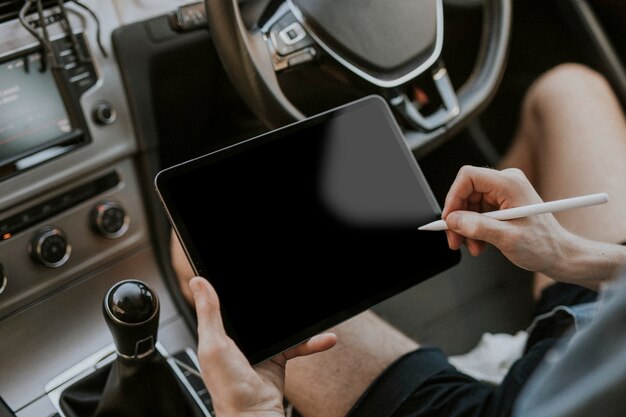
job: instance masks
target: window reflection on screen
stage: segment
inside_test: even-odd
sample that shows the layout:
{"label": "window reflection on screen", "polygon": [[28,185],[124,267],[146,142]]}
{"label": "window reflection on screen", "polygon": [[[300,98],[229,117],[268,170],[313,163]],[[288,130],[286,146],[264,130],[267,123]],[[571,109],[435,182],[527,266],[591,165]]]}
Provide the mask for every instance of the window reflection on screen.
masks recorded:
{"label": "window reflection on screen", "polygon": [[0,64],[0,165],[19,159],[41,149],[49,142],[54,140],[72,130],[69,118],[50,69],[41,72],[41,57],[37,52],[11,60]]}

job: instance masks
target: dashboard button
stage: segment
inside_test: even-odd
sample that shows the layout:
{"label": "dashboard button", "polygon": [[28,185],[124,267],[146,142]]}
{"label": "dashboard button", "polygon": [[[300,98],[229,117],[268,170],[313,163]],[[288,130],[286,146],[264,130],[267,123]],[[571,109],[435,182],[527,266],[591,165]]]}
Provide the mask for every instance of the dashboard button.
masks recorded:
{"label": "dashboard button", "polygon": [[116,120],[117,116],[116,112],[114,108],[110,103],[106,102],[100,102],[94,106],[92,111],[92,115],[94,122],[101,126],[112,125]]}
{"label": "dashboard button", "polygon": [[283,29],[278,33],[284,43],[287,45],[293,45],[304,39],[306,37],[306,33],[304,29],[298,22],[294,22]]}

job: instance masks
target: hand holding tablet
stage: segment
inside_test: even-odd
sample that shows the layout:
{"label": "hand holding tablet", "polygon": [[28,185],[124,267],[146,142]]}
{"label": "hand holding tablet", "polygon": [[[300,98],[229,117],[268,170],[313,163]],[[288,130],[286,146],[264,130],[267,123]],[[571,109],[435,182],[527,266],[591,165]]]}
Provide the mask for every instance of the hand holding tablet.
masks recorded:
{"label": "hand holding tablet", "polygon": [[[448,249],[445,236],[416,231],[418,226],[440,218],[440,210],[391,113],[383,99],[369,97],[165,170],[157,176],[156,187],[196,274],[207,277],[219,295],[223,320],[227,332],[251,363],[257,363],[285,350],[397,293],[425,280],[457,263],[461,255]],[[208,206],[198,204],[198,195],[208,198]]]}

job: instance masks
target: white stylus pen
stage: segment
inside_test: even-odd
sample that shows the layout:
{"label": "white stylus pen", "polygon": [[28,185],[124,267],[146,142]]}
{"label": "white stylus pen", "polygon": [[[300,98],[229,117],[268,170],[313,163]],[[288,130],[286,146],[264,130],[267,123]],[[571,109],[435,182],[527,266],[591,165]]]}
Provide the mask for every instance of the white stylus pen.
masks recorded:
{"label": "white stylus pen", "polygon": [[[585,207],[607,203],[610,197],[605,193],[598,193],[548,202],[541,203],[494,211],[482,213],[484,215],[497,220],[511,220],[535,215],[558,212],[565,210]],[[448,226],[444,220],[437,220],[422,226],[417,230],[428,231],[440,231],[447,230]]]}

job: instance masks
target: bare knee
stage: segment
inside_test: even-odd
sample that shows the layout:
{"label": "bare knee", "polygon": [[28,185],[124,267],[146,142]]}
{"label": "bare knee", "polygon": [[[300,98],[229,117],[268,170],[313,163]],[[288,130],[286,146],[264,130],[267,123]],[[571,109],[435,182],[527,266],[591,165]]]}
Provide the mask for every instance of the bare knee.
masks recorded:
{"label": "bare knee", "polygon": [[603,76],[595,70],[580,64],[572,63],[564,63],[546,72],[534,82],[527,94],[524,104],[524,110],[531,112],[535,117],[550,113],[568,110],[570,112],[572,103],[586,103],[612,96],[611,87]]}

